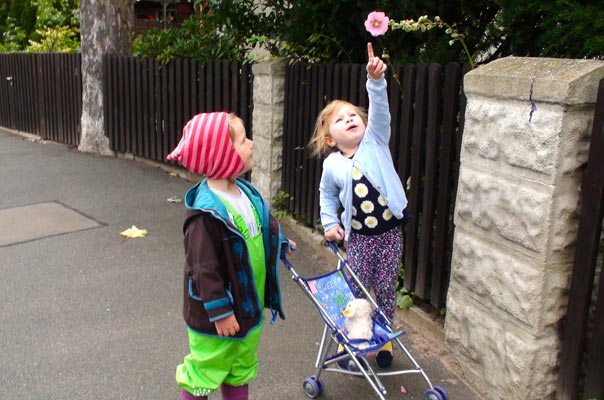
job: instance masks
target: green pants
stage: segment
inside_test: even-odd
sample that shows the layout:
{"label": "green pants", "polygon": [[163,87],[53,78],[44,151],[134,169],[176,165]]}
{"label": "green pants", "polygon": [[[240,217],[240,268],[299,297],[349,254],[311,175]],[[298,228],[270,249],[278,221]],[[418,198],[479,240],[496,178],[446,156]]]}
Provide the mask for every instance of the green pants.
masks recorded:
{"label": "green pants", "polygon": [[245,340],[228,340],[203,336],[189,329],[188,331],[190,350],[190,354],[186,356],[183,363],[177,367],[176,376],[177,383],[184,389],[197,396],[207,395],[220,387],[223,382],[235,387],[248,383],[256,376],[258,361],[256,351],[261,337],[262,327],[255,329]]}

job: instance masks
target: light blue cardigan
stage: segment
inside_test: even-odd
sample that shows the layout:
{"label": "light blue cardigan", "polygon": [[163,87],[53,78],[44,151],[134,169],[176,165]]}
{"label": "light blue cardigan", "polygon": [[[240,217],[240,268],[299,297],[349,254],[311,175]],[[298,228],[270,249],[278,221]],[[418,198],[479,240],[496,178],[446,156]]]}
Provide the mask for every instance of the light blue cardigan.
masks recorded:
{"label": "light blue cardigan", "polygon": [[391,119],[388,102],[386,81],[383,77],[377,80],[367,79],[366,87],[369,99],[368,121],[364,136],[354,156],[350,159],[346,158],[338,151],[332,153],[324,160],[320,188],[320,214],[322,226],[326,231],[338,224],[338,210],[341,203],[344,209],[341,216],[341,223],[345,230],[345,240],[348,240],[351,228],[352,190],[352,171],[354,166],[364,174],[370,182],[386,200],[388,206],[396,218],[403,219],[403,211],[407,205],[407,200],[402,183],[394,167],[389,147],[391,132],[390,123]]}

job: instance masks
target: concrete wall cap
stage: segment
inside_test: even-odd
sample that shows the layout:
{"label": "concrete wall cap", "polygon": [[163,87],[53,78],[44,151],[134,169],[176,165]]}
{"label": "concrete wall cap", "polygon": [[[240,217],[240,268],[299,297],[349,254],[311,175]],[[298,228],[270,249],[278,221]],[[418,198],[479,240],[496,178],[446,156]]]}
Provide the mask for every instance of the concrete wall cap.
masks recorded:
{"label": "concrete wall cap", "polygon": [[548,58],[514,57],[506,57],[478,67],[467,74],[464,79],[464,89],[467,96],[477,95],[510,99],[525,100],[531,99],[536,102],[560,103],[569,105],[588,104],[595,103],[599,79],[604,78],[604,61]]}
{"label": "concrete wall cap", "polygon": [[281,58],[278,58],[270,60],[257,63],[252,65],[252,71],[254,75],[258,75],[262,74],[269,75],[281,75],[285,73],[285,68],[288,62],[287,59]]}

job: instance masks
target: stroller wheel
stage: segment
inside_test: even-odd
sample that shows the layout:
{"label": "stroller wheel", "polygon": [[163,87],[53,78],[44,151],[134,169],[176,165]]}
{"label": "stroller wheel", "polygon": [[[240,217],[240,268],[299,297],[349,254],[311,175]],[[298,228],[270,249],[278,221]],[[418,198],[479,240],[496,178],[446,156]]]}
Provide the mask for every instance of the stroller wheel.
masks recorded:
{"label": "stroller wheel", "polygon": [[305,379],[303,383],[303,389],[304,393],[308,398],[312,399],[316,399],[322,393],[323,385],[321,381],[316,379],[314,375]]}
{"label": "stroller wheel", "polygon": [[445,400],[445,399],[441,394],[440,392],[434,389],[430,389],[426,391],[424,395],[424,400]]}
{"label": "stroller wheel", "polygon": [[448,395],[445,389],[439,386],[434,386],[433,389],[434,390],[438,392],[442,396],[443,400],[448,400]]}

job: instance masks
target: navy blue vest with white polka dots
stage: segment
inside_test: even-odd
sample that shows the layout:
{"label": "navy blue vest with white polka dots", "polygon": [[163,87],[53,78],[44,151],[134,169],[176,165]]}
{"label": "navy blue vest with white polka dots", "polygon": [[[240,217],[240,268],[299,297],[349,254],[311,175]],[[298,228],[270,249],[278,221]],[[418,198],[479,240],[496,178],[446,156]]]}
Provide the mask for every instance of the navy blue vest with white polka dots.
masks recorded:
{"label": "navy blue vest with white polka dots", "polygon": [[397,219],[390,210],[387,205],[386,201],[361,172],[355,168],[353,169],[352,222],[352,231],[359,234],[366,235],[376,235],[381,234],[393,228],[402,224],[402,220]]}

